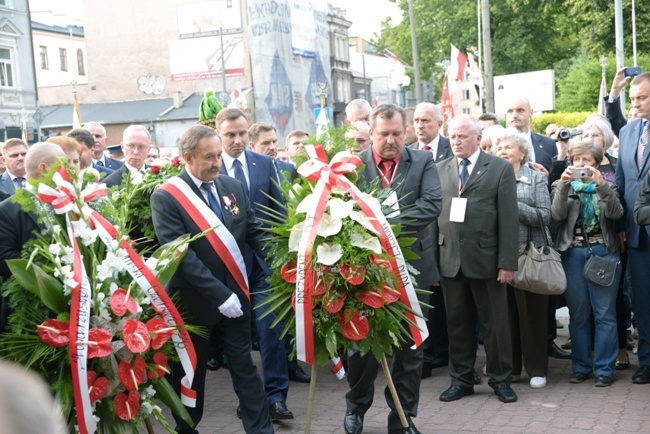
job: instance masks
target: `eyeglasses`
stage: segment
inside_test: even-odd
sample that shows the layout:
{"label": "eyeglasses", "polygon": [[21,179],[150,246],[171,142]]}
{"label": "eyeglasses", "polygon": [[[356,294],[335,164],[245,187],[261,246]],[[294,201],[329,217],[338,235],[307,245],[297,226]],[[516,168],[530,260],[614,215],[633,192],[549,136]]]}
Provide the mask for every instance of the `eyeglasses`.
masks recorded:
{"label": "eyeglasses", "polygon": [[150,145],[145,145],[147,146],[141,145],[137,146],[132,144],[125,144],[124,146],[131,151],[145,152],[146,151],[150,148]]}

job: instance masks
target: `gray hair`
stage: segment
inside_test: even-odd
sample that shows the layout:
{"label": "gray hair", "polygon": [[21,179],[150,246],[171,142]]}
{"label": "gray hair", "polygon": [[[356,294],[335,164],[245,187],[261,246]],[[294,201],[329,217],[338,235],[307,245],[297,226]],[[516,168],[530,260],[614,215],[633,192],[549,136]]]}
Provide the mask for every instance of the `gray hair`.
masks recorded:
{"label": "gray hair", "polygon": [[569,149],[569,159],[572,164],[575,156],[580,155],[586,153],[591,153],[595,160],[598,168],[603,161],[604,155],[604,151],[602,148],[591,141],[581,141],[572,144]]}
{"label": "gray hair", "polygon": [[478,120],[473,117],[469,115],[464,114],[454,117],[449,123],[448,131],[450,131],[453,126],[458,123],[463,121],[468,122],[470,131],[473,135],[477,136],[482,135],[482,128]]}
{"label": "gray hair", "polygon": [[345,109],[345,112],[348,119],[352,117],[353,113],[361,110],[366,109],[371,112],[372,108],[368,102],[364,99],[354,99],[348,103]]}
{"label": "gray hair", "polygon": [[205,125],[194,125],[185,131],[180,137],[178,146],[181,157],[185,153],[189,153],[192,157],[196,157],[197,153],[197,149],[201,140],[205,138],[209,138],[215,136],[219,137],[218,133],[212,128]]}
{"label": "gray hair", "polygon": [[530,146],[526,136],[514,128],[509,128],[504,130],[502,134],[496,138],[495,148],[496,147],[503,141],[509,141],[515,144],[519,149],[522,154],[521,164],[528,161]]}
{"label": "gray hair", "polygon": [[433,112],[434,121],[441,122],[444,120],[444,116],[440,108],[434,104],[429,102],[424,102],[417,104],[416,109],[416,111],[420,108],[430,108]]}
{"label": "gray hair", "polygon": [[611,128],[611,124],[609,122],[598,117],[589,116],[585,121],[581,127],[583,134],[588,128],[594,127],[598,129],[603,135],[603,147],[605,151],[610,148],[614,142],[615,136]]}
{"label": "gray hair", "polygon": [[123,133],[122,142],[125,142],[125,137],[127,137],[127,134],[142,132],[144,132],[145,133],[147,137],[149,142],[151,142],[151,138],[150,134],[148,130],[145,126],[138,124],[128,126]]}

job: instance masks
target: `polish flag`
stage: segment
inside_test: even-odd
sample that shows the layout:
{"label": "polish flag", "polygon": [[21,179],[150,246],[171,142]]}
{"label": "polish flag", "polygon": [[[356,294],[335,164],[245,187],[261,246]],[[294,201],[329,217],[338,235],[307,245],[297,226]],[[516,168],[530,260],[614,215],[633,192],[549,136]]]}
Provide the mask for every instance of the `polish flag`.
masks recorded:
{"label": "polish flag", "polygon": [[451,50],[450,65],[447,74],[449,78],[448,84],[450,97],[457,88],[456,81],[458,80],[462,81],[464,73],[468,60],[467,56],[462,52],[461,52],[453,45],[451,45]]}
{"label": "polish flag", "polygon": [[479,90],[483,88],[483,78],[482,73],[473,55],[468,53],[469,71],[469,81],[474,85],[478,86]]}

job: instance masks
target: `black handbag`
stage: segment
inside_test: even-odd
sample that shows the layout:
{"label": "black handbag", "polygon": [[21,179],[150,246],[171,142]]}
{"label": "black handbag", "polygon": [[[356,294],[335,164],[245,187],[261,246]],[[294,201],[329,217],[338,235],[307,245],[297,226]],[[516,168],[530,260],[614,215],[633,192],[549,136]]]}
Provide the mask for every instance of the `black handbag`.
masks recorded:
{"label": "black handbag", "polygon": [[597,286],[606,288],[611,286],[613,284],[616,274],[617,268],[621,261],[612,261],[594,254],[590,246],[588,237],[583,223],[581,223],[583,234],[589,253],[589,257],[583,269],[583,277],[589,282]]}

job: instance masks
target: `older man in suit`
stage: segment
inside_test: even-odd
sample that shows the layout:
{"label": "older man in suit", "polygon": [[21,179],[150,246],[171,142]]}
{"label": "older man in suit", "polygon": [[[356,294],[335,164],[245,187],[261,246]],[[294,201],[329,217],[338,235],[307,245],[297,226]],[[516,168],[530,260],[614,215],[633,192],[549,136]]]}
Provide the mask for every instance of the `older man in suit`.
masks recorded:
{"label": "older man in suit", "polygon": [[20,139],[13,138],[6,141],[3,146],[1,159],[5,165],[6,169],[4,173],[0,176],[0,196],[5,197],[12,196],[15,192],[16,188],[22,188],[25,184],[25,161],[28,148],[26,144]]}
{"label": "older man in suit", "polygon": [[643,73],[632,80],[630,87],[630,98],[632,106],[636,111],[637,117],[620,130],[619,158],[617,163],[616,182],[621,192],[620,199],[626,213],[621,223],[620,241],[627,246],[628,264],[631,272],[632,294],[632,305],[639,336],[638,355],[640,367],[632,377],[633,384],[650,384],[650,284],[650,266],[650,227],[637,225],[633,219],[633,211],[640,187],[650,168],[649,154],[650,128],[650,73]]}
{"label": "older man in suit", "polygon": [[474,393],[473,370],[476,358],[475,312],[477,310],[487,358],[487,372],[490,377],[489,384],[502,402],[514,402],[518,397],[511,388],[512,353],[507,314],[507,299],[506,284],[512,281],[518,260],[518,233],[512,229],[518,226],[518,210],[515,175],[512,166],[505,161],[480,151],[481,127],[478,121],[465,114],[453,119],[449,125],[449,138],[454,156],[439,163],[438,167],[443,195],[443,209],[438,222],[441,272],[448,322],[451,386],[439,396],[441,401],[453,401]]}
{"label": "older man in suit", "polygon": [[[273,181],[277,179],[277,173],[271,157],[246,150],[249,143],[248,131],[249,125],[244,113],[238,109],[228,108],[219,112],[215,120],[215,128],[222,139],[223,149],[223,163],[220,174],[234,178],[242,183],[256,216],[261,219],[277,218],[286,214],[281,193]],[[278,420],[293,419],[293,415],[286,405],[289,383],[289,376],[281,325],[271,326],[274,319],[273,315],[260,318],[269,306],[265,306],[256,309],[255,313],[257,318],[255,322],[260,350],[265,389],[271,417],[274,421]],[[243,253],[251,289],[251,300],[254,308],[269,295],[267,278],[272,273],[261,258],[255,255],[251,249],[245,249]],[[267,209],[274,210],[274,214],[268,215]],[[241,387],[235,382],[236,387]]]}
{"label": "older man in suit", "polygon": [[121,161],[105,156],[105,152],[108,144],[106,130],[100,123],[94,122],[88,122],[82,127],[89,131],[93,136],[95,140],[95,145],[93,149],[93,164],[109,168],[114,171],[118,170],[123,164]]}
{"label": "older man in suit", "polygon": [[[406,116],[402,108],[385,104],[377,107],[370,115],[373,145],[361,153],[360,157],[365,165],[363,175],[369,181],[380,178],[384,186],[393,188],[400,207],[404,233],[416,237],[417,241],[410,248],[421,257],[410,263],[421,273],[416,277],[419,288],[428,288],[440,279],[434,258],[433,243],[429,226],[440,215],[441,193],[437,170],[431,153],[405,148]],[[391,367],[391,372],[403,410],[409,422],[409,428],[403,428],[397,413],[396,406],[387,387],[385,391],[386,400],[391,410],[388,417],[388,433],[419,433],[412,420],[417,414],[423,357],[422,346],[414,350],[409,343],[395,350]],[[345,433],[356,434],[362,432],[364,414],[372,404],[374,393],[374,381],[378,371],[379,363],[371,353],[362,358],[358,352],[351,352],[348,358],[348,381],[350,389],[346,395],[347,412],[344,421]]]}
{"label": "older man in suit", "polygon": [[[187,166],[175,181],[176,191],[162,187],[151,196],[153,222],[160,244],[170,242],[187,233],[194,236],[207,229],[206,225],[217,227],[213,235],[223,242],[223,246],[204,237],[192,242],[177,271],[168,285],[168,291],[179,296],[183,307],[189,311],[188,323],[204,326],[220,335],[225,353],[230,363],[230,373],[237,386],[244,430],[248,433],[274,433],[265,401],[262,384],[251,356],[250,324],[251,304],[248,296],[241,253],[246,244],[259,253],[264,234],[252,210],[244,187],[234,179],[220,176],[222,148],[217,133],[210,127],[199,125],[190,128],[181,136],[179,146]],[[206,366],[210,340],[192,333],[191,337],[197,356],[197,366],[191,387],[196,391],[196,407],[188,409],[196,427],[203,413]],[[172,367],[172,381],[178,392],[183,372],[179,363]],[[177,417],[176,431],[180,433],[198,433]]]}
{"label": "older man in suit", "polygon": [[123,180],[123,176],[128,173],[132,175],[146,168],[145,161],[147,157],[147,153],[151,145],[151,139],[148,129],[142,125],[131,125],[124,130],[121,143],[121,147],[125,156],[124,164],[120,166],[111,174],[105,178],[105,182],[108,187],[112,187],[121,184]]}
{"label": "older man in suit", "polygon": [[67,136],[73,138],[79,142],[82,146],[83,151],[80,157],[81,166],[82,170],[91,167],[99,172],[100,176],[104,177],[114,172],[113,169],[93,163],[92,158],[95,140],[91,133],[87,130],[82,128],[76,128],[68,132]]}

